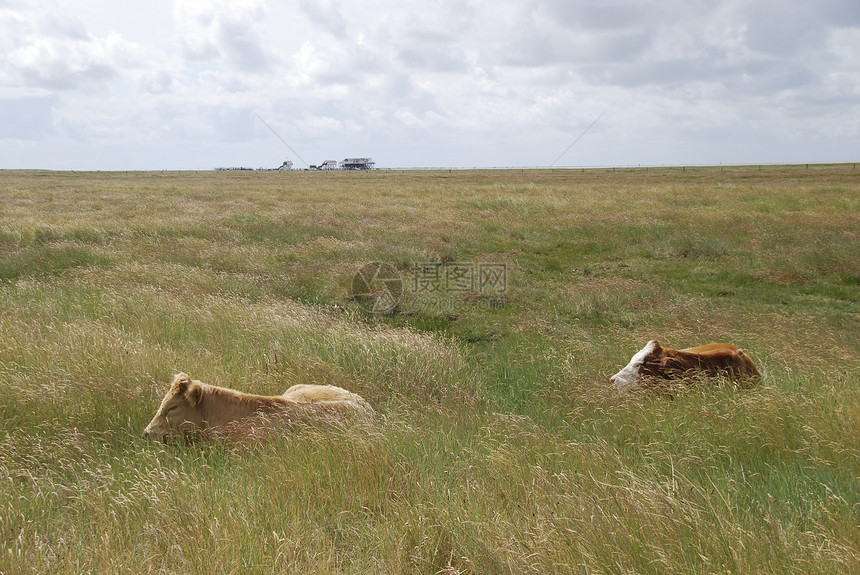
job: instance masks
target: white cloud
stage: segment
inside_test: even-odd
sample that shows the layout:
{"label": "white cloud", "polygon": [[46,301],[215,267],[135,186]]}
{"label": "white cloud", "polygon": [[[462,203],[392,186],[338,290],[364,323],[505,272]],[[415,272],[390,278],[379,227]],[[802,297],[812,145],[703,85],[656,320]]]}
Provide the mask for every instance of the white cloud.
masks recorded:
{"label": "white cloud", "polygon": [[117,53],[121,49],[119,36],[115,35],[101,38],[94,38],[87,34],[82,24],[74,18],[63,19],[53,15],[38,15],[33,13],[7,12],[0,14],[0,24],[6,32],[3,47],[2,66],[4,74],[10,81],[26,86],[60,90],[76,89],[91,90],[116,76],[117,72],[113,63]]}

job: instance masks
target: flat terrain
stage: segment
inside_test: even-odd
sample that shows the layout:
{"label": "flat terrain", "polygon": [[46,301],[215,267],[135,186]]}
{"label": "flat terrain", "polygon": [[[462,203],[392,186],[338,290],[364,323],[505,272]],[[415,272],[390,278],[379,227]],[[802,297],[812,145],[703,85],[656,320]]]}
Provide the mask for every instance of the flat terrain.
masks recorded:
{"label": "flat terrain", "polygon": [[[852,165],[545,171],[74,173],[0,171],[0,573],[583,573],[860,573],[860,174]],[[208,383],[264,394],[279,394],[294,383],[332,383],[362,394],[383,416],[378,425],[306,425],[258,430],[193,445],[147,444],[141,433],[179,370]],[[702,381],[627,393],[611,390],[607,379],[652,337],[674,348],[727,340],[745,348],[764,375],[761,385],[738,388],[730,381]],[[369,262],[388,263],[389,276],[365,276],[365,290],[353,293],[354,277]]]}

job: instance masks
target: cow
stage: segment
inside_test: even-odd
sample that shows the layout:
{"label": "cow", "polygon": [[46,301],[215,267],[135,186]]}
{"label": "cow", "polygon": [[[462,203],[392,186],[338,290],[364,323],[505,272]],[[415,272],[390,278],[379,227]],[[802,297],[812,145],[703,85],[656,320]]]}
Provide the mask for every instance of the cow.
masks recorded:
{"label": "cow", "polygon": [[628,365],[609,379],[618,389],[641,385],[650,380],[683,378],[699,374],[709,376],[726,376],[738,379],[757,379],[761,377],[751,358],[740,347],[727,343],[715,343],[679,350],[663,347],[655,340],[651,340],[644,348],[634,355]]}
{"label": "cow", "polygon": [[209,385],[191,378],[184,372],[175,375],[171,386],[154,417],[144,431],[144,437],[150,440],[178,438],[189,440],[198,435],[258,416],[283,416],[290,419],[302,419],[315,414],[328,415],[340,418],[351,415],[371,420],[375,415],[373,408],[360,396],[336,386],[299,384],[291,387],[281,396],[265,396],[249,394],[226,388]]}

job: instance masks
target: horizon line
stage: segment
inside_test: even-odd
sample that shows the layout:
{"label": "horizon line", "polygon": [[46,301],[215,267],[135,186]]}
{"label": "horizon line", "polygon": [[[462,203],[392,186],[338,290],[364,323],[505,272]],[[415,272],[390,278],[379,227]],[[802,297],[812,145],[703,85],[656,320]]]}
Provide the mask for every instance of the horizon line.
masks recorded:
{"label": "horizon line", "polygon": [[484,170],[495,171],[516,170],[555,171],[578,170],[630,170],[653,169],[685,169],[764,167],[832,166],[851,165],[855,167],[860,160],[854,161],[843,161],[773,162],[677,164],[614,164],[581,166],[410,166],[376,167],[371,169],[351,170],[338,169],[334,170],[313,170],[305,168],[283,170],[261,167],[254,168],[238,166],[232,167],[192,168],[83,169],[67,168],[63,169],[47,168],[0,168],[0,172],[45,172],[94,173],[103,172],[108,173],[131,172],[198,172],[221,171],[272,171],[295,172],[313,171],[328,172],[420,171],[477,171]]}

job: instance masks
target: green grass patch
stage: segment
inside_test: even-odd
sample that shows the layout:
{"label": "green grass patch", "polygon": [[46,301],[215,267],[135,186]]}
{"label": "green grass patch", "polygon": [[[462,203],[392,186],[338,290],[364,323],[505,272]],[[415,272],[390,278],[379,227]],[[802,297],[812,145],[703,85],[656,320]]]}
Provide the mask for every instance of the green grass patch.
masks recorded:
{"label": "green grass patch", "polygon": [[76,246],[68,246],[56,247],[51,246],[36,248],[27,248],[20,250],[8,251],[0,255],[0,280],[15,280],[22,277],[31,276],[51,276],[60,274],[67,270],[82,267],[101,267],[111,265],[111,258],[84,248]]}

